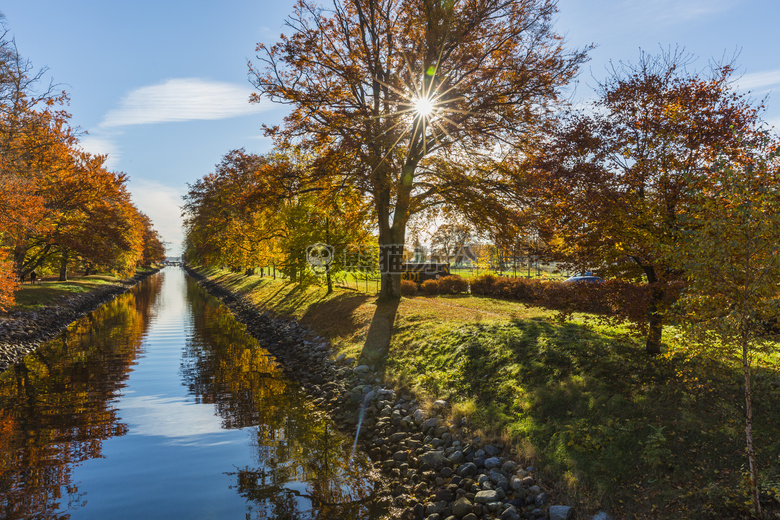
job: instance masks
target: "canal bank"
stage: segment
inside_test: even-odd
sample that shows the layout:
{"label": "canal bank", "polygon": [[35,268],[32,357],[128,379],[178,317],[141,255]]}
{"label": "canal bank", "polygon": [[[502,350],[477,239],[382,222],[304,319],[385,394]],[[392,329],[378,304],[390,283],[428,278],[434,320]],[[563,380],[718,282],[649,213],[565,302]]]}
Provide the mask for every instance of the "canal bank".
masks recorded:
{"label": "canal bank", "polygon": [[[495,519],[514,520],[521,518],[561,520],[573,518],[574,510],[569,506],[551,503],[551,497],[535,474],[533,467],[522,467],[505,452],[502,446],[494,444],[481,445],[477,440],[459,439],[458,428],[450,422],[447,402],[439,401],[426,410],[411,395],[403,395],[384,383],[380,367],[357,363],[354,359],[341,355],[334,358],[327,342],[295,321],[270,314],[229,289],[189,268],[189,273],[208,291],[221,299],[254,337],[263,338],[264,345],[281,363],[286,374],[300,383],[318,406],[326,410],[341,427],[353,433],[381,470],[389,495],[383,498],[393,507],[392,518],[411,520]],[[601,512],[599,518],[609,518]]]}
{"label": "canal bank", "polygon": [[354,437],[342,434],[322,411],[318,410],[297,383],[284,375],[275,357],[238,322],[231,311],[177,268],[166,268],[83,318],[0,376],[0,517],[10,520],[37,518],[187,519],[272,518],[279,520],[377,520],[384,518],[375,484],[377,477],[367,457],[354,447]]}
{"label": "canal bank", "polygon": [[73,295],[52,305],[48,305],[36,310],[16,311],[0,317],[0,374],[22,358],[62,332],[71,324],[119,296],[125,293],[141,281],[158,272],[159,268],[141,272],[130,278],[98,288],[89,292]]}

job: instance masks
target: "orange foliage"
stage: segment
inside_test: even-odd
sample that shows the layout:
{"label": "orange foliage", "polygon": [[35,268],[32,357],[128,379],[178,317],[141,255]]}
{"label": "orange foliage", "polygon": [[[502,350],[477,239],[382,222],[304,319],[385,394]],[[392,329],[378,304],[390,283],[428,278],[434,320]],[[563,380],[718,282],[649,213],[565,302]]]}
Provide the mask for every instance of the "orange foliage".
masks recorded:
{"label": "orange foliage", "polygon": [[9,261],[5,253],[0,250],[0,312],[6,311],[14,302],[14,294],[18,287],[18,281],[13,268],[13,262]]}

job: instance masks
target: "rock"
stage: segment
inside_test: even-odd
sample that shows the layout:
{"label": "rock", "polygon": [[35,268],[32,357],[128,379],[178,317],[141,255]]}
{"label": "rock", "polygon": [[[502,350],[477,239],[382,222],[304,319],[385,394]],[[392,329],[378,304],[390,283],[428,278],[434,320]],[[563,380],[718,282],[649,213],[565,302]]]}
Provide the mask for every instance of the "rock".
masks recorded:
{"label": "rock", "polygon": [[416,425],[420,426],[424,421],[425,419],[425,413],[422,409],[418,409],[413,412],[412,417]]}
{"label": "rock", "polygon": [[463,496],[456,500],[452,507],[452,511],[455,516],[460,519],[464,517],[473,511],[473,504],[467,497]]}
{"label": "rock", "polygon": [[499,455],[503,450],[503,448],[499,446],[490,445],[486,446],[485,446],[484,450],[488,457],[494,457]]}
{"label": "rock", "polygon": [[506,508],[499,518],[502,520],[520,520],[520,515],[515,507],[510,505],[510,506]]}
{"label": "rock", "polygon": [[443,400],[436,400],[433,404],[433,409],[437,410],[441,410],[449,407],[449,403],[447,401]]}
{"label": "rock", "polygon": [[487,459],[484,461],[484,467],[489,470],[492,469],[497,468],[501,466],[501,460],[496,457],[492,457]]}
{"label": "rock", "polygon": [[437,417],[433,417],[424,421],[421,426],[422,431],[426,431],[430,428],[434,428],[439,425],[441,419]]}
{"label": "rock", "polygon": [[482,490],[475,494],[475,502],[482,504],[486,504],[489,503],[499,501],[498,494],[495,490]]}
{"label": "rock", "polygon": [[543,492],[535,496],[534,502],[537,507],[541,507],[548,503],[549,498],[549,495],[545,492]]}
{"label": "rock", "polygon": [[447,508],[448,504],[446,501],[438,501],[438,502],[426,504],[426,514],[431,515],[437,515],[437,516],[441,513]]}
{"label": "rock", "polygon": [[517,471],[518,467],[517,463],[513,461],[507,460],[509,461],[505,461],[501,467],[501,470],[506,473],[510,475],[515,473]]}
{"label": "rock", "polygon": [[454,464],[458,464],[462,463],[465,459],[465,457],[462,451],[458,450],[454,452],[448,457],[447,457],[450,462]]}
{"label": "rock", "polygon": [[363,375],[368,374],[371,370],[370,366],[364,365],[360,365],[352,369],[353,374],[359,375]]}
{"label": "rock", "polygon": [[465,463],[459,466],[456,472],[458,476],[463,477],[472,477],[478,474],[478,469],[476,465],[470,462]]}
{"label": "rock", "polygon": [[554,505],[550,506],[548,514],[549,514],[549,520],[569,520],[573,517],[574,511],[571,507],[562,505]]}
{"label": "rock", "polygon": [[430,451],[423,454],[418,457],[418,462],[421,470],[425,471],[428,470],[438,470],[445,466],[448,462],[442,451],[437,450],[433,451]]}
{"label": "rock", "polygon": [[603,511],[599,511],[590,519],[593,520],[612,520],[612,519],[607,513]]}
{"label": "rock", "polygon": [[474,513],[470,513],[468,514],[461,519],[463,520],[478,520],[478,518]]}
{"label": "rock", "polygon": [[408,460],[408,453],[405,451],[398,451],[393,454],[393,459],[397,461],[404,461]]}

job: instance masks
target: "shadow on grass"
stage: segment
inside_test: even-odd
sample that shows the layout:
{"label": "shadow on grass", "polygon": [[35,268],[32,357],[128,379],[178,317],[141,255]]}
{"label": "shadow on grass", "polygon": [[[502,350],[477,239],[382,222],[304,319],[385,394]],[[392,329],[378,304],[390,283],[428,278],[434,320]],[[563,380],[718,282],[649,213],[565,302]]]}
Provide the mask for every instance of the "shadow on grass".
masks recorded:
{"label": "shadow on grass", "polygon": [[321,334],[331,338],[339,338],[351,336],[363,326],[363,318],[354,313],[369,300],[370,296],[360,293],[343,292],[324,297],[317,302],[311,303],[302,318],[305,323]]}
{"label": "shadow on grass", "polygon": [[[493,323],[474,323],[432,333],[410,327],[398,332],[406,350],[392,361],[394,370],[408,373],[429,395],[451,399],[454,403],[471,403],[468,415],[471,428],[509,440],[519,451],[561,479],[555,488],[564,489],[574,498],[593,508],[607,507],[627,518],[716,518],[742,512],[744,450],[739,367],[711,358],[701,360],[684,353],[652,358],[645,355],[641,343],[625,336],[600,333],[577,324],[528,319]],[[761,460],[765,476],[776,475],[780,450],[780,414],[769,405],[780,398],[778,373],[760,382],[761,422]]]}
{"label": "shadow on grass", "polygon": [[369,327],[363,349],[358,360],[359,363],[367,364],[373,366],[380,374],[384,374],[391,340],[394,330],[395,321],[400,300],[377,300],[376,310]]}

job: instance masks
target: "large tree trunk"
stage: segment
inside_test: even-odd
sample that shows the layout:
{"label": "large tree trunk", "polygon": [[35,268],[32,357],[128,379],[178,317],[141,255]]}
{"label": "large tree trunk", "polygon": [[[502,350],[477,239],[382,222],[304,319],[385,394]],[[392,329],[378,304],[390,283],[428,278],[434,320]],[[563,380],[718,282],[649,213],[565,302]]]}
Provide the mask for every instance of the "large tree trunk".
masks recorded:
{"label": "large tree trunk", "polygon": [[[409,212],[414,173],[417,165],[417,160],[408,159],[403,168],[400,181],[397,185],[395,204],[393,206],[392,224],[390,224],[390,189],[384,189],[376,195],[376,203],[379,220],[379,238],[381,286],[379,299],[384,301],[397,300],[401,299],[401,268],[403,260],[406,227],[409,217]],[[413,149],[409,156],[415,155]]]}
{"label": "large tree trunk", "polygon": [[652,286],[651,297],[648,308],[648,332],[646,342],[646,353],[653,355],[661,354],[661,344],[663,323],[663,319],[660,308],[664,296],[662,288],[653,286],[658,280],[653,266],[643,265],[640,263],[650,285]]}
{"label": "large tree trunk", "polygon": [[60,264],[59,281],[67,281],[67,271],[69,258],[69,254],[67,252],[63,252]]}

